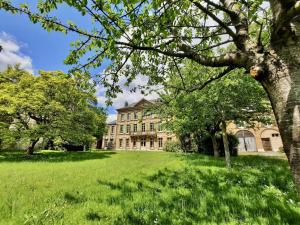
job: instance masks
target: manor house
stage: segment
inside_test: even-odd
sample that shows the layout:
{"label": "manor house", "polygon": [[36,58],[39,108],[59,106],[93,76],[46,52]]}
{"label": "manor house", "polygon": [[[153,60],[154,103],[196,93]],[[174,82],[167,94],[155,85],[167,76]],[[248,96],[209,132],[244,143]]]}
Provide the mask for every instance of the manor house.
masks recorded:
{"label": "manor house", "polygon": [[[164,147],[166,142],[176,140],[176,136],[171,132],[169,132],[162,128],[162,120],[148,109],[160,103],[159,100],[147,100],[143,98],[139,101],[131,104],[124,105],[124,107],[117,109],[117,120],[114,121],[107,124],[107,133],[103,138],[102,146],[106,149],[127,150],[162,150]],[[275,125],[266,125],[259,123],[254,127],[250,128],[245,125],[243,126],[233,123],[229,123],[227,128],[229,132],[235,134],[239,141],[238,151],[279,151],[282,147],[282,141],[278,129]]]}

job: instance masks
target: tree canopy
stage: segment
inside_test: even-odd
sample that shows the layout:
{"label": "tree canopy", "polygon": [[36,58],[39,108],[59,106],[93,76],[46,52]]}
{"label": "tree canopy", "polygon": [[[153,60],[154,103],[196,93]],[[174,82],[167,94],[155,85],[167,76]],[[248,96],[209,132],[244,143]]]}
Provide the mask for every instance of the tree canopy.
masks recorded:
{"label": "tree canopy", "polygon": [[[162,114],[169,118],[168,127],[180,136],[183,135],[194,134],[194,137],[208,135],[214,138],[217,132],[221,131],[222,123],[231,122],[239,123],[240,122],[245,122],[253,126],[260,122],[268,123],[272,120],[270,103],[263,89],[258,82],[249,77],[239,75],[244,71],[235,71],[209,85],[200,90],[193,90],[192,88],[196,80],[202,86],[215,70],[211,70],[192,62],[185,62],[184,67],[178,71],[182,76],[178,76],[176,72],[169,75],[170,79],[166,87],[167,94],[163,95],[163,99],[167,103],[162,109]],[[182,89],[190,90],[187,92],[178,92]],[[217,148],[214,153],[218,153]],[[227,134],[225,129],[225,136]]]}
{"label": "tree canopy", "polygon": [[[35,11],[25,4],[15,6],[2,0],[0,7],[11,12],[27,14],[33,23],[41,23],[42,27],[48,30],[54,30],[64,32],[75,32],[80,35],[80,39],[72,43],[72,49],[64,63],[76,65],[74,69],[87,70],[91,68],[98,68],[106,58],[111,62],[105,73],[100,74],[104,84],[110,87],[107,95],[114,96],[114,92],[121,91],[118,82],[121,75],[126,76],[129,83],[138,74],[152,75],[150,82],[159,83],[164,82],[164,74],[172,65],[180,63],[182,59],[186,58],[206,66],[217,67],[230,67],[230,69],[245,67],[248,71],[256,59],[246,52],[256,49],[263,51],[264,46],[269,46],[271,37],[270,28],[271,12],[266,4],[261,0],[242,1],[238,2],[231,0],[220,1],[220,4],[209,0],[173,0],[169,1],[161,0],[119,1],[114,0],[72,1],[51,0],[39,1]],[[91,21],[92,25],[88,28],[80,27],[71,21],[63,21],[56,15],[55,10],[64,3],[80,12],[86,21]],[[228,50],[228,43],[232,43],[234,47]],[[278,18],[277,24],[284,22]],[[252,42],[251,47],[246,44]],[[86,61],[80,60],[87,57]]]}
{"label": "tree canopy", "polygon": [[95,85],[91,84],[87,76],[77,73],[69,75],[59,71],[48,72],[40,71],[39,75],[35,76],[17,67],[10,67],[5,71],[0,73],[0,93],[1,97],[0,102],[0,115],[2,126],[2,131],[12,132],[17,139],[26,138],[35,144],[41,138],[52,141],[58,137],[64,142],[75,144],[83,144],[91,142],[94,135],[101,136],[105,125],[105,121],[106,117],[104,111],[96,106]]}

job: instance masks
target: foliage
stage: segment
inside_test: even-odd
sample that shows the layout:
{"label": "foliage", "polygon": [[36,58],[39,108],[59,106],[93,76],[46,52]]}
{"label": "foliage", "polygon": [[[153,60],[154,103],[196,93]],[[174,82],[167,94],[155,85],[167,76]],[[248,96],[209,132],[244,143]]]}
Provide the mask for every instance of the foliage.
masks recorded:
{"label": "foliage", "polygon": [[[248,69],[256,62],[248,62],[245,47],[245,40],[254,45],[251,49],[258,49],[262,50],[263,46],[268,46],[270,41],[270,31],[273,25],[264,21],[271,21],[271,11],[265,8],[262,0],[253,0],[247,3],[243,2],[236,2],[236,7],[232,7],[226,1],[216,4],[209,0],[201,1],[182,0],[178,1],[174,0],[168,1],[161,0],[117,1],[113,0],[103,1],[76,1],[44,0],[32,5],[22,4],[18,6],[12,4],[8,1],[2,0],[0,6],[3,10],[27,15],[33,23],[40,23],[42,27],[48,31],[57,31],[65,33],[74,32],[81,37],[71,44],[72,50],[64,62],[75,66],[74,70],[88,70],[92,68],[99,68],[105,60],[109,59],[111,63],[100,79],[108,89],[107,95],[114,98],[117,92],[121,92],[120,85],[121,76],[125,76],[129,84],[139,73],[149,76],[149,84],[167,83],[165,71],[180,64],[183,57],[207,66],[216,67],[230,66],[232,68],[244,67]],[[83,28],[71,20],[64,21],[56,10],[64,3],[74,9],[82,15],[82,19],[92,26]],[[232,44],[229,50],[228,44]]]}
{"label": "foliage", "polygon": [[163,152],[83,152],[79,153],[44,151],[30,157],[16,152],[0,152],[0,224],[90,224],[113,225],[161,224],[165,225],[212,224],[298,224],[300,217],[299,201],[286,160],[254,156],[241,156],[233,158],[233,168],[229,170],[224,169],[224,160],[193,154],[178,154]]}
{"label": "foliage", "polygon": [[[221,130],[220,126],[223,121],[229,122],[233,121],[237,123],[242,121],[252,125],[258,122],[268,123],[272,120],[271,113],[271,107],[267,97],[262,87],[255,81],[249,77],[240,75],[243,71],[232,72],[213,83],[200,90],[192,90],[189,92],[180,92],[184,86],[187,89],[192,88],[196,79],[202,86],[213,71],[193,63],[185,62],[185,67],[178,69],[181,75],[179,76],[171,70],[170,79],[166,87],[166,94],[160,96],[164,99],[165,105],[158,110],[167,122],[167,127],[179,136],[192,136],[198,145],[198,149],[202,149],[201,141],[197,141],[198,137],[208,136],[214,136]],[[223,144],[218,146],[222,148]],[[213,149],[212,147],[209,152]]]}
{"label": "foliage", "polygon": [[76,73],[69,75],[59,71],[50,72],[40,71],[38,76],[33,75],[16,67],[9,67],[7,70],[0,73],[0,116],[2,124],[5,124],[7,136],[12,131],[17,139],[25,138],[29,139],[33,143],[41,138],[45,140],[52,140],[59,138],[65,142],[76,144],[84,144],[93,141],[93,135],[100,136],[104,126],[105,114],[103,110],[96,107],[95,86],[89,82],[89,77],[83,74]]}
{"label": "foliage", "polygon": [[[162,96],[167,105],[162,113],[169,117],[174,116],[175,120],[168,124],[171,129],[178,133],[192,133],[193,131],[200,132],[204,130],[209,130],[210,127],[217,127],[222,120],[229,121],[245,121],[250,124],[252,124],[258,121],[267,123],[271,121],[271,107],[267,97],[262,87],[255,81],[248,76],[241,77],[242,71],[232,72],[226,76],[200,90],[196,90],[189,92],[177,92],[184,86],[188,89],[192,87],[196,79],[201,84],[205,83],[206,77],[211,76],[212,71],[206,68],[193,63],[186,62],[184,67],[180,70],[181,78],[175,74],[171,75],[171,78],[166,86],[167,93]],[[174,94],[177,97],[174,99]]]}
{"label": "foliage", "polygon": [[164,146],[163,150],[167,152],[181,152],[183,151],[181,147],[181,145],[179,141],[167,141]]}
{"label": "foliage", "polygon": [[[213,148],[213,146],[211,136],[207,135],[205,135],[199,140],[197,141],[200,143],[196,144],[199,146],[198,152],[201,153],[208,155],[214,155]],[[229,148],[231,157],[232,156],[237,156],[238,154],[238,148],[237,148],[239,143],[237,138],[236,136],[232,134],[228,134]],[[216,135],[216,139],[219,147],[219,155],[221,156],[225,156],[223,141],[221,136],[220,135]]]}

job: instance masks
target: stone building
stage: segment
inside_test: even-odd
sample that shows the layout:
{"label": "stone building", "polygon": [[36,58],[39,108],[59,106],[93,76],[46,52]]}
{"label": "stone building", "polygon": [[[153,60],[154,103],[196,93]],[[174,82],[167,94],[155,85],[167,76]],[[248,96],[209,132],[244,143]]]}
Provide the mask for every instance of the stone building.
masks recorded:
{"label": "stone building", "polygon": [[276,152],[281,150],[282,146],[283,146],[280,134],[277,126],[273,124],[274,125],[265,125],[258,122],[254,127],[240,126],[234,123],[230,123],[227,128],[229,132],[233,133],[238,139],[239,143],[238,150],[243,151],[255,152],[256,151],[261,152],[272,151]]}
{"label": "stone building", "polygon": [[142,99],[139,101],[125,106],[121,108],[117,109],[117,120],[112,122],[108,124],[107,133],[103,138],[103,145],[105,149],[130,150],[161,150],[165,145],[166,141],[171,141],[176,139],[175,135],[162,129],[161,123],[161,119],[155,114],[150,112],[149,108],[154,106],[159,103],[159,100],[150,100]]}
{"label": "stone building", "polygon": [[[164,147],[166,142],[169,141],[176,140],[175,134],[163,130],[161,124],[161,120],[157,115],[153,114],[149,108],[159,104],[159,100],[151,100],[141,99],[140,101],[127,105],[121,108],[117,109],[117,120],[107,124],[107,133],[103,138],[102,146],[106,149],[127,150],[162,150]],[[265,125],[258,123],[255,127],[239,126],[234,123],[229,123],[227,130],[238,138],[239,142],[238,151],[279,151],[282,147],[282,141],[278,129],[275,125]]]}

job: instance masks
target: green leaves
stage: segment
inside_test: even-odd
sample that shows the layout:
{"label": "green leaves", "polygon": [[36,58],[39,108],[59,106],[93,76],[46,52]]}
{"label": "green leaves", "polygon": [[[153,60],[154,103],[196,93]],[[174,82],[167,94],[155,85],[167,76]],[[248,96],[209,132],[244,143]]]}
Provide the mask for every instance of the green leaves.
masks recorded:
{"label": "green leaves", "polygon": [[271,110],[270,103],[262,87],[253,79],[249,76],[243,76],[243,70],[237,70],[214,82],[208,85],[203,90],[195,90],[193,93],[188,91],[196,86],[200,86],[220,72],[220,69],[214,69],[203,67],[186,60],[180,68],[181,77],[178,75],[179,71],[174,71],[174,73],[169,73],[169,82],[165,85],[167,94],[163,95],[163,99],[168,103],[164,109],[162,115],[168,117],[171,115],[172,119],[168,125],[170,129],[179,134],[203,132],[207,132],[207,128],[215,127],[218,129],[219,125],[222,120],[229,121],[244,121],[249,123],[260,122],[267,122],[271,116]]}
{"label": "green leaves", "polygon": [[96,107],[95,85],[90,82],[90,77],[86,74],[82,74],[78,73],[68,74],[58,71],[49,72],[41,71],[37,77],[17,68],[10,68],[0,74],[0,122],[4,123],[8,127],[11,127],[4,132],[10,132],[11,129],[21,137],[25,137],[33,139],[42,137],[45,139],[52,139],[59,137],[64,141],[80,144],[91,141],[95,134],[100,135],[100,131],[102,132],[105,126],[106,117],[104,111]]}

